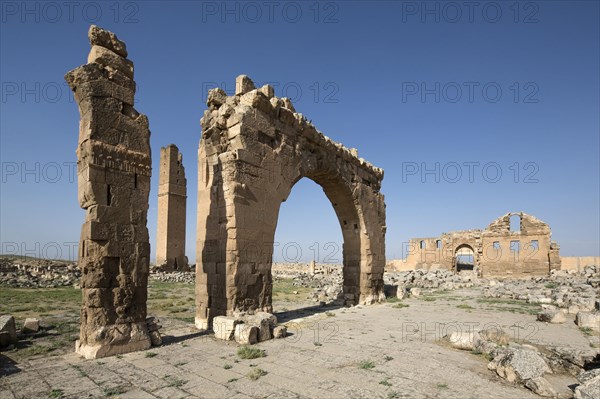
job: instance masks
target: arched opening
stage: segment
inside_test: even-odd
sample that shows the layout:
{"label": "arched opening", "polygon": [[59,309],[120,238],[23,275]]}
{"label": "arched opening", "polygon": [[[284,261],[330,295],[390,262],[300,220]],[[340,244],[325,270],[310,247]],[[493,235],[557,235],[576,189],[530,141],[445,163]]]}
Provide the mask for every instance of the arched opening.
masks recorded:
{"label": "arched opening", "polygon": [[466,244],[461,244],[455,251],[455,266],[457,272],[466,271],[470,271],[474,270],[475,264],[474,250],[470,245]]}
{"label": "arched opening", "polygon": [[324,193],[321,186],[309,178],[302,178],[293,187],[290,195],[280,206],[274,240],[272,260],[273,292],[273,311],[281,318],[280,312],[285,312],[317,305],[321,302],[330,304],[339,298],[343,299],[342,286],[334,283],[342,276],[343,248],[343,238],[338,219],[330,201]]}
{"label": "arched opening", "polygon": [[510,216],[510,231],[513,232],[520,232],[521,226],[521,219],[520,215],[515,214]]}

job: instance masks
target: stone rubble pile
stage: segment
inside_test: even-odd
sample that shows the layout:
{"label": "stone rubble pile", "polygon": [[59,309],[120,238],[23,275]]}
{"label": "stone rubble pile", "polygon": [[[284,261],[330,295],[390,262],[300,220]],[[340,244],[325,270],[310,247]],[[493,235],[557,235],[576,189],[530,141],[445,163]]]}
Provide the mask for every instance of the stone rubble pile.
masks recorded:
{"label": "stone rubble pile", "polygon": [[343,277],[341,265],[327,264],[315,264],[312,261],[310,265],[302,264],[273,264],[272,274],[274,282],[283,279],[294,279],[293,285],[298,287],[311,288],[314,290],[307,298],[316,302],[323,302],[344,305],[343,291]]}
{"label": "stone rubble pile", "polygon": [[443,338],[451,347],[483,355],[490,360],[487,367],[502,378],[508,381],[522,385],[539,395],[545,397],[556,397],[558,393],[545,377],[546,374],[570,374],[578,379],[581,384],[575,388],[575,398],[595,398],[599,395],[585,396],[592,392],[598,392],[600,385],[600,356],[593,349],[587,352],[565,348],[545,348],[541,350],[532,345],[510,342],[510,336],[500,329],[488,329],[479,331],[461,331],[453,332]]}
{"label": "stone rubble pile", "polygon": [[421,288],[426,289],[449,289],[470,288],[477,284],[481,284],[481,280],[477,279],[476,275],[469,273],[456,274],[450,271],[443,269],[428,270],[420,269],[407,271],[397,272],[388,272],[384,274],[384,280],[386,287],[386,296],[398,296],[401,300],[409,295],[418,296]]}
{"label": "stone rubble pile", "polygon": [[30,262],[26,260],[22,261],[15,259],[0,259],[0,286],[16,288],[52,288],[73,286],[79,284],[81,276],[81,271],[74,262],[49,261],[41,262]]}
{"label": "stone rubble pile", "polygon": [[528,279],[489,280],[483,290],[484,297],[522,300],[532,303],[549,304],[565,310],[570,314],[575,314],[581,311],[588,312],[593,312],[600,297],[600,266],[586,266],[583,273],[564,271],[552,271],[548,277],[535,277]]}
{"label": "stone rubble pile", "polygon": [[270,313],[264,312],[258,312],[251,314],[244,312],[240,312],[233,316],[218,316],[213,319],[213,329],[216,338],[228,341],[233,340],[240,344],[246,345],[250,345],[276,338],[284,338],[287,334],[287,327],[282,325],[278,327],[276,316]]}
{"label": "stone rubble pile", "polygon": [[[0,348],[10,348],[17,343],[19,338],[14,317],[10,315],[2,315],[0,318]],[[26,318],[23,323],[20,333],[26,335],[37,333],[40,329],[40,321],[36,318]]]}
{"label": "stone rubble pile", "polygon": [[151,269],[150,280],[173,283],[195,284],[195,267],[192,267],[192,271],[163,271],[156,269]]}

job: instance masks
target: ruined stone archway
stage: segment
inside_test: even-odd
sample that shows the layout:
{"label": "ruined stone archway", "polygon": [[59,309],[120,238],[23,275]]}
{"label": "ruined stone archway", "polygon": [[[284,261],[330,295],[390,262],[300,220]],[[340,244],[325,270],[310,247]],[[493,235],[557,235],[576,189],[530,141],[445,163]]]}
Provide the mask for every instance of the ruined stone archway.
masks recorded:
{"label": "ruined stone archway", "polygon": [[357,157],[357,150],[350,150],[324,136],[300,114],[296,112],[288,99],[274,97],[273,88],[267,85],[257,90],[249,77],[241,76],[236,79],[236,94],[228,97],[222,89],[210,90],[207,102],[209,108],[202,119],[202,134],[198,156],[197,268],[196,283],[196,326],[207,329],[214,316],[231,314],[236,311],[260,310],[272,312],[272,286],[271,267],[274,236],[281,203],[287,198],[296,182],[305,176],[320,185],[335,209],[343,234],[344,296],[347,304],[370,303],[383,299],[383,276],[385,260],[385,209],[384,198],[380,191],[384,171]]}
{"label": "ruined stone archway", "polygon": [[453,261],[455,271],[459,272],[467,270],[475,270],[477,264],[476,259],[475,252],[472,246],[468,244],[461,244],[456,247],[454,253]]}

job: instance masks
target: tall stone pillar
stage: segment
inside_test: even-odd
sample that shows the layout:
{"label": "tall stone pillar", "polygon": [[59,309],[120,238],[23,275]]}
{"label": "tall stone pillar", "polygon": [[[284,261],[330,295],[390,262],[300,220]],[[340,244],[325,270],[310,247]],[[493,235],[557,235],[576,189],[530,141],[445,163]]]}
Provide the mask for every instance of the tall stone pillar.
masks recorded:
{"label": "tall stone pillar", "polygon": [[76,351],[87,358],[97,358],[149,348],[151,344],[145,321],[150,249],[148,231],[146,227],[151,170],[150,131],[147,117],[134,109],[135,86],[133,64],[127,57],[126,45],[112,33],[91,25],[88,35],[92,47],[88,57],[88,63],[67,73],[65,79],[73,91],[80,113],[79,143],[77,148],[78,166],[78,198],[81,207],[86,210],[85,222],[82,227],[79,251],[79,266],[82,271],[81,287],[83,292],[80,338],[76,343]]}
{"label": "tall stone pillar", "polygon": [[186,221],[186,179],[182,159],[182,155],[173,143],[168,146],[161,148],[158,196],[158,211],[156,248],[156,265],[166,270],[189,270],[188,261],[185,255]]}

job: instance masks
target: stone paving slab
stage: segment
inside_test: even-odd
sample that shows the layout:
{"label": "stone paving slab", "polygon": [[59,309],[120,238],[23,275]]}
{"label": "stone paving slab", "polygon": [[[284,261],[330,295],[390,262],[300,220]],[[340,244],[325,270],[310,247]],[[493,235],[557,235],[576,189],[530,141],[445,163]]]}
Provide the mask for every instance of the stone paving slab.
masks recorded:
{"label": "stone paving slab", "polygon": [[[0,377],[0,398],[47,398],[52,389],[61,389],[65,398],[103,398],[112,392],[119,398],[354,398],[491,398],[522,399],[538,397],[526,389],[506,382],[487,369],[487,362],[482,357],[440,345],[434,323],[448,324],[456,322],[497,322],[507,329],[517,323],[535,323],[533,315],[505,313],[500,316],[483,312],[468,313],[456,308],[456,304],[432,303],[415,299],[406,301],[411,307],[398,309],[389,304],[335,310],[333,317],[304,317],[304,327],[288,338],[259,343],[257,347],[266,351],[267,357],[255,359],[239,359],[236,354],[238,344],[218,340],[209,335],[194,335],[195,328],[180,321],[167,323],[165,334],[173,337],[172,343],[146,351],[96,360],[85,360],[74,354],[30,359],[15,365],[22,371]],[[531,342],[567,342],[574,347],[589,349],[589,344],[577,329],[569,325],[540,325]],[[268,373],[253,382],[247,375],[257,367]],[[360,369],[359,362],[368,360],[375,364],[372,369]]]}

